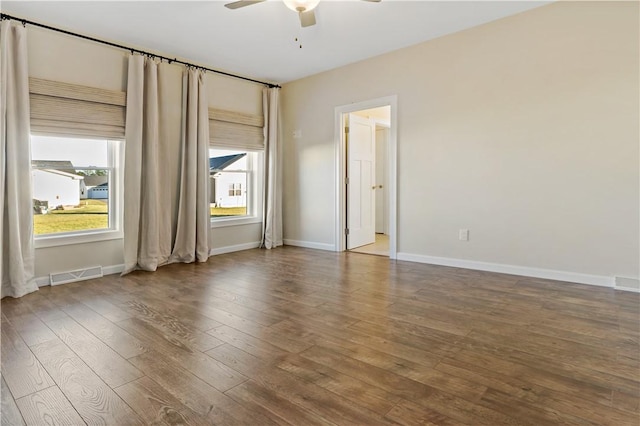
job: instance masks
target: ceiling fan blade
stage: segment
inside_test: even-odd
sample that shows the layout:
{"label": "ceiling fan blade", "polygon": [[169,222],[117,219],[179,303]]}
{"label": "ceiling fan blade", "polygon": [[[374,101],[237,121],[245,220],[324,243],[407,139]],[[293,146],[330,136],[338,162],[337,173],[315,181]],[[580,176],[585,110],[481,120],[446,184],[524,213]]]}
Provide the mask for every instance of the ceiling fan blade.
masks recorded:
{"label": "ceiling fan blade", "polygon": [[299,12],[299,16],[301,25],[302,28],[312,26],[316,24],[316,20],[314,10],[310,10],[310,11]]}
{"label": "ceiling fan blade", "polygon": [[265,1],[267,0],[239,0],[241,1],[237,1],[225,4],[224,6],[229,9],[236,9],[248,6]]}

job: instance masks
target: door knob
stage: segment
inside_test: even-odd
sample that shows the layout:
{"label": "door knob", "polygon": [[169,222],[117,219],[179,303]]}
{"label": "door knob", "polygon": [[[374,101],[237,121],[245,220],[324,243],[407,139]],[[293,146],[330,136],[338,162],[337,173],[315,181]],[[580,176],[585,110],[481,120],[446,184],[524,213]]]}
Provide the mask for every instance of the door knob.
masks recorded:
{"label": "door knob", "polygon": [[373,187],[372,185],[372,190],[375,190],[376,188],[375,184]]}
{"label": "door knob", "polygon": [[378,188],[381,189],[383,188],[383,185],[379,185]]}

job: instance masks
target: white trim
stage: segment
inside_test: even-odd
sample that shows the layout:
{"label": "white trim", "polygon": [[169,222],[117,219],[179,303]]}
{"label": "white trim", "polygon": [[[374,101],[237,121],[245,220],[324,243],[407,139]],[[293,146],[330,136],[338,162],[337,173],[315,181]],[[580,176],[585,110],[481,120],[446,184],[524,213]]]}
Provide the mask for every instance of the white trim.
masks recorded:
{"label": "white trim", "polygon": [[331,244],[322,243],[305,241],[294,240],[288,239],[283,240],[284,245],[294,246],[306,248],[316,249],[330,251],[337,251],[335,245]]}
{"label": "white trim", "polygon": [[638,288],[626,287],[620,286],[616,286],[615,289],[616,290],[632,292],[636,293],[640,293],[640,289]]}
{"label": "white trim", "polygon": [[119,265],[114,265],[103,267],[103,275],[119,274],[123,272],[125,268],[125,264],[117,264]]}
{"label": "white trim", "polygon": [[210,249],[210,256],[212,256],[245,250],[257,248],[260,246],[260,242],[254,242],[222,247]]}
{"label": "white trim", "polygon": [[49,276],[45,276],[43,277],[39,277],[35,278],[35,281],[38,287],[50,286],[50,278]]}
{"label": "white trim", "polygon": [[262,219],[259,217],[250,216],[246,217],[241,217],[231,218],[233,217],[225,218],[221,218],[211,219],[211,227],[212,229],[228,227],[245,225],[254,224],[258,224],[262,222]]}
{"label": "white trim", "polygon": [[34,237],[34,243],[35,249],[59,246],[81,244],[119,239],[123,238],[123,230],[105,230],[103,231],[85,231],[70,233],[44,234],[46,235]]}
{"label": "white trim", "polygon": [[640,279],[621,277],[615,276],[615,288],[619,290],[634,292],[640,293]]}
{"label": "white trim", "polygon": [[451,258],[438,257],[406,253],[398,253],[397,259],[407,261],[430,264],[477,270],[509,274],[546,279],[614,288],[614,278],[606,276],[592,275],[572,272],[552,270],[537,268],[511,265]]}
{"label": "white trim", "polygon": [[390,106],[390,123],[388,155],[389,203],[389,259],[397,259],[397,127],[397,94],[379,98],[336,107],[334,111],[334,131],[336,166],[336,180],[335,239],[336,243],[332,250],[341,252],[346,250],[346,243],[344,231],[346,225],[345,192],[345,161],[344,161],[346,146],[343,136],[343,114],[379,107]]}

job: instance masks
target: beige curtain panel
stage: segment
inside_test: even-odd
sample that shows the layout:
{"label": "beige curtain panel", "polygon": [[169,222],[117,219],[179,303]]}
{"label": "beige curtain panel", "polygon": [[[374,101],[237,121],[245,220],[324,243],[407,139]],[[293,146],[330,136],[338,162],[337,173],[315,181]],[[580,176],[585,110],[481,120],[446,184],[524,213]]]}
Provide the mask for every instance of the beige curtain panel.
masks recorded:
{"label": "beige curtain panel", "polygon": [[208,259],[210,251],[210,227],[209,178],[209,137],[208,104],[204,72],[189,68],[185,73],[183,79],[183,108],[184,116],[182,142],[181,188],[180,193],[176,238],[171,258],[171,262],[191,262],[195,261],[204,262]]}
{"label": "beige curtain panel", "polygon": [[21,25],[4,19],[0,24],[0,236],[2,242],[2,251],[0,265],[1,289],[1,297],[20,297],[38,289],[34,277],[33,214],[32,207],[29,102],[26,29]]}
{"label": "beige curtain panel", "polygon": [[29,83],[31,110],[31,130],[34,134],[38,134],[93,137],[122,139],[125,134],[126,96],[125,92],[102,89],[42,79],[30,78]]}
{"label": "beige curtain panel", "polygon": [[161,257],[159,248],[160,232],[158,213],[160,209],[158,180],[159,176],[158,152],[159,148],[159,109],[158,66],[154,61],[144,56],[133,55],[129,58],[125,144],[124,193],[124,274],[137,269],[155,271],[159,264],[167,261]]}
{"label": "beige curtain panel", "polygon": [[281,151],[279,114],[279,88],[263,88],[263,101],[264,123],[263,137],[265,141],[266,168],[265,173],[265,196],[263,220],[263,233],[261,246],[268,249],[283,245],[282,206],[282,189],[281,164],[282,158]]}
{"label": "beige curtain panel", "polygon": [[125,274],[137,269],[153,271],[159,266],[175,262],[206,261],[209,255],[210,235],[208,189],[209,182],[208,155],[209,129],[206,89],[201,71],[187,70],[184,78],[181,67],[164,63],[158,64],[152,59],[138,55],[129,57],[124,178],[124,242]]}

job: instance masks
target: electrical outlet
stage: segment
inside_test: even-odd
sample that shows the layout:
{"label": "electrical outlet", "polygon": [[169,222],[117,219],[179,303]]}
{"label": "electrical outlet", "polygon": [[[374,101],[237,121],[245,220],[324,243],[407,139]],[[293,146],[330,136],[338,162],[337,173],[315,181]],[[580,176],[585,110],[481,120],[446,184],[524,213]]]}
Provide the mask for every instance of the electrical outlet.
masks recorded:
{"label": "electrical outlet", "polygon": [[469,230],[467,229],[460,229],[459,232],[459,240],[462,241],[468,241],[469,239]]}

